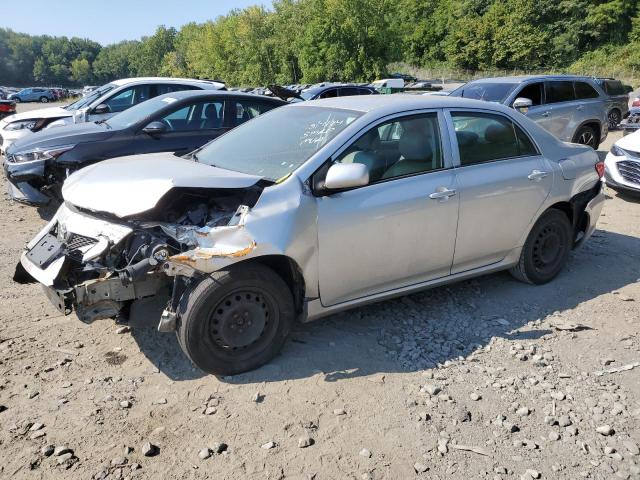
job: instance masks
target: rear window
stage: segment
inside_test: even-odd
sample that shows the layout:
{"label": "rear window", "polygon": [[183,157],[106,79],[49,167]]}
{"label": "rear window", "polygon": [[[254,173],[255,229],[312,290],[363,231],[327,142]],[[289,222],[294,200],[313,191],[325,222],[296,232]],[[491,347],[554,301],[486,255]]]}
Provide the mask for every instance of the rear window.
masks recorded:
{"label": "rear window", "polygon": [[575,93],[577,99],[585,99],[598,98],[599,94],[592,86],[585,82],[575,82]]}
{"label": "rear window", "polygon": [[573,82],[569,81],[550,81],[546,83],[546,103],[557,103],[575,100]]}
{"label": "rear window", "polygon": [[605,92],[609,95],[622,95],[626,93],[624,86],[621,81],[613,80],[606,80],[603,85]]}

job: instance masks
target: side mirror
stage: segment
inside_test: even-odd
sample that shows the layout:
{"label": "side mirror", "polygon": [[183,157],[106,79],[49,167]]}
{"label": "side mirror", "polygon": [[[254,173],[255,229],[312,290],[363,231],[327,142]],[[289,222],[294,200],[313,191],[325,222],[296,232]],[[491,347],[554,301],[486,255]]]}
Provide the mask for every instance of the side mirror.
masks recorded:
{"label": "side mirror", "polygon": [[142,131],[150,135],[159,134],[165,132],[167,128],[165,124],[159,121],[153,121],[143,128]]}
{"label": "side mirror", "polygon": [[338,163],[331,166],[327,173],[324,188],[331,190],[337,190],[363,186],[369,184],[369,171],[366,165],[358,163]]}
{"label": "side mirror", "polygon": [[110,113],[110,109],[109,105],[105,104],[100,104],[94,108],[93,111],[94,114],[99,114]]}
{"label": "side mirror", "polygon": [[532,100],[522,97],[520,97],[515,99],[513,103],[513,108],[518,111],[522,113],[527,113],[529,109],[533,104]]}

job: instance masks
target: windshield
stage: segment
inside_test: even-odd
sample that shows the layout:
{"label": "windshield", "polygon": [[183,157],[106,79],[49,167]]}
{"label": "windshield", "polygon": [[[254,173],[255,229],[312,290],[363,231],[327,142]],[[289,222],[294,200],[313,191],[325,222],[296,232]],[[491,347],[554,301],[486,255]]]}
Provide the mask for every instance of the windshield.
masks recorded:
{"label": "windshield", "polygon": [[84,97],[69,105],[63,108],[69,110],[76,110],[87,106],[100,97],[111,90],[117,86],[114,84],[107,84],[93,91],[85,97]]}
{"label": "windshield", "polygon": [[125,110],[108,119],[107,124],[117,129],[123,129],[131,126],[146,119],[165,107],[173,103],[178,100],[169,96],[163,96],[144,101]]}
{"label": "windshield", "polygon": [[246,123],[209,143],[196,153],[199,162],[238,172],[259,176],[275,182],[291,173],[299,167],[321,148],[362,114],[354,111],[312,106],[284,106],[262,115]]}
{"label": "windshield", "polygon": [[513,89],[518,85],[514,83],[505,83],[471,82],[460,87],[451,93],[450,96],[467,98],[495,102],[504,102]]}

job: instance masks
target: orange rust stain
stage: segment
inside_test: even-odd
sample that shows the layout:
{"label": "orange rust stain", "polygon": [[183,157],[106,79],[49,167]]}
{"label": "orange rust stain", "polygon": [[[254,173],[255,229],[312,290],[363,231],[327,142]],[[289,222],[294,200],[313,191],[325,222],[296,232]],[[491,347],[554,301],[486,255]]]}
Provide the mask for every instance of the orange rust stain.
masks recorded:
{"label": "orange rust stain", "polygon": [[188,264],[194,266],[197,259],[206,260],[218,257],[227,257],[236,258],[248,255],[257,245],[254,240],[250,245],[242,249],[233,252],[222,254],[209,253],[201,251],[196,251],[192,256],[183,254],[170,257],[169,260],[175,262]]}

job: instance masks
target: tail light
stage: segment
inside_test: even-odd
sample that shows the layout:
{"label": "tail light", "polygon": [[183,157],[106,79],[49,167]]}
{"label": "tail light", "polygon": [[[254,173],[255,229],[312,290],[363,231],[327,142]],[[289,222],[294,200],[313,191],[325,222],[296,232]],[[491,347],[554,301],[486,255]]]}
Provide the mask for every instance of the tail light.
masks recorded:
{"label": "tail light", "polygon": [[595,165],[595,169],[599,177],[600,178],[604,177],[605,165],[603,161],[598,161]]}

